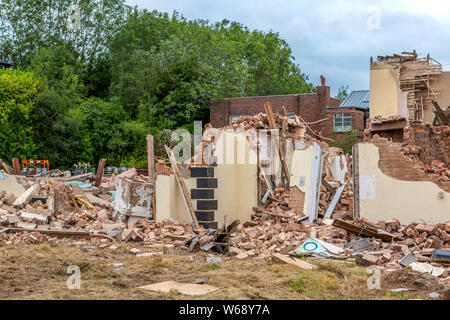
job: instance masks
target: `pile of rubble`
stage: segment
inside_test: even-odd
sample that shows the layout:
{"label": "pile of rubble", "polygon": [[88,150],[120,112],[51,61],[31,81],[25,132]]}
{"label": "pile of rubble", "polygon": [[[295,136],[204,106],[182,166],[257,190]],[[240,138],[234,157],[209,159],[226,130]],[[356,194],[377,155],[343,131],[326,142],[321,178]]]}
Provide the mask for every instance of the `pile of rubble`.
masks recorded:
{"label": "pile of rubble", "polygon": [[[268,215],[264,215],[260,218],[241,224],[231,235],[229,253],[241,259],[253,256],[262,259],[269,258],[278,253],[285,255],[295,255],[294,251],[308,239],[318,239],[341,249],[343,254],[331,258],[345,260],[351,262],[358,261],[362,266],[376,265],[392,269],[411,266],[415,270],[430,273],[446,284],[450,286],[450,250],[450,222],[434,225],[414,223],[409,225],[403,226],[396,220],[373,223],[359,219],[352,221],[345,221],[338,219],[324,219],[320,224],[297,223],[288,218]],[[438,256],[432,256],[438,251]],[[439,251],[443,256],[439,258]]]}
{"label": "pile of rubble", "polygon": [[112,207],[113,196],[118,178],[128,178],[138,182],[145,182],[147,177],[137,175],[134,168],[122,174],[104,178],[101,187],[97,188],[92,185],[93,175],[89,174],[67,178],[56,178],[52,179],[18,176],[9,176],[2,173],[2,177],[22,186],[25,191],[17,196],[4,190],[0,192],[0,243],[11,243],[15,242],[36,243],[50,240],[56,237],[93,238],[101,238],[110,241],[124,241],[163,242],[165,234],[173,235],[172,240],[178,245],[176,237],[192,232],[191,226],[171,221],[164,223],[149,221],[132,223],[128,224],[117,218]]}

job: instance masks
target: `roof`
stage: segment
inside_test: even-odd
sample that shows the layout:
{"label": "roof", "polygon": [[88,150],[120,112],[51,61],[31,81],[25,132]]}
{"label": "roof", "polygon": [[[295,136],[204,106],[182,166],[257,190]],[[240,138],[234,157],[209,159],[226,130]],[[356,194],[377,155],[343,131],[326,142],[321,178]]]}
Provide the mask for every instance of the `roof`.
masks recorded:
{"label": "roof", "polygon": [[370,107],[370,91],[368,90],[359,90],[357,91],[352,91],[347,97],[341,104],[339,107],[352,107],[362,109],[369,109]]}

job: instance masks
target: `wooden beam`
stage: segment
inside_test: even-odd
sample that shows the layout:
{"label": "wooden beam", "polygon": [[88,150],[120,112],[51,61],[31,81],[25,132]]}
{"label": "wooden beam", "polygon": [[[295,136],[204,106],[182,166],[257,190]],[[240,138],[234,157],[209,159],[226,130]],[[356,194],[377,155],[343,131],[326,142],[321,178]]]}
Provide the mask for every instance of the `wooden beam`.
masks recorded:
{"label": "wooden beam", "polygon": [[154,185],[155,178],[154,165],[154,139],[152,135],[147,135],[147,145],[148,165],[148,175],[151,183]]}
{"label": "wooden beam", "polygon": [[95,187],[100,187],[101,183],[102,183],[102,179],[104,171],[104,169],[106,161],[105,159],[101,159],[98,166],[97,171],[95,182]]}
{"label": "wooden beam", "polygon": [[278,259],[288,264],[290,264],[298,267],[305,270],[312,270],[316,268],[317,268],[317,266],[306,262],[299,259],[295,259],[291,257],[285,256],[281,254],[277,253],[273,253],[273,257]]}
{"label": "wooden beam", "polygon": [[172,150],[166,145],[165,144],[165,148],[169,158],[171,164],[183,198],[185,204],[193,226],[194,230],[196,230],[200,229],[190,198],[183,178],[176,162],[176,160]]}
{"label": "wooden beam", "polygon": [[[290,177],[288,167],[285,158],[285,154],[284,152],[283,145],[281,142],[281,136],[280,134],[279,149],[279,155],[288,185],[290,181]],[[266,113],[268,117],[269,123],[271,129],[277,129],[273,113],[271,106],[269,102],[268,102],[264,105]]]}
{"label": "wooden beam", "polygon": [[441,109],[439,105],[436,101],[432,100],[432,103],[436,110],[439,117],[444,125],[449,125],[449,121],[446,115],[442,109]]}
{"label": "wooden beam", "polygon": [[7,174],[12,175],[12,173],[10,169],[6,163],[0,159],[0,163],[3,167],[7,173]]}
{"label": "wooden beam", "polygon": [[271,129],[277,129],[277,128],[273,113],[271,106],[269,102],[267,102],[264,106],[266,112],[267,118],[268,116],[269,125]]}
{"label": "wooden beam", "polygon": [[20,166],[19,159],[17,158],[13,158],[12,161],[13,168],[14,174],[15,175],[20,175]]}

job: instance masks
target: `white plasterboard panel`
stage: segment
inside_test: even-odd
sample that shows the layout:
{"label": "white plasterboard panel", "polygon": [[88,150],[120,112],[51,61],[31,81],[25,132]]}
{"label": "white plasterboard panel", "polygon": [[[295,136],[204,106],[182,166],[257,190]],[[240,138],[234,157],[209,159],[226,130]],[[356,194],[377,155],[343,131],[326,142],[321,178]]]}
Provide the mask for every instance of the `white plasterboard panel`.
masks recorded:
{"label": "white plasterboard panel", "polygon": [[360,174],[359,177],[360,200],[367,199],[376,199],[376,175],[370,175]]}

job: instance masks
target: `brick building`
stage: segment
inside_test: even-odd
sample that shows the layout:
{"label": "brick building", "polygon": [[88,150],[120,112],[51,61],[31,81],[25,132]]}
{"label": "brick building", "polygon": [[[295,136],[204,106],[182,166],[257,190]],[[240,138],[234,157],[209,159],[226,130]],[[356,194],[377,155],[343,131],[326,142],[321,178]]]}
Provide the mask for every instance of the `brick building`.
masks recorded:
{"label": "brick building", "polygon": [[288,114],[295,114],[301,116],[306,122],[310,123],[310,127],[315,131],[327,137],[331,136],[334,132],[339,133],[357,129],[360,137],[363,138],[366,114],[366,110],[359,105],[351,106],[341,106],[341,100],[330,97],[330,88],[325,85],[325,78],[321,76],[321,85],[316,88],[316,93],[250,97],[230,98],[222,99],[212,102],[210,109],[210,121],[213,127],[221,127],[229,125],[234,118],[238,118],[244,116],[250,116],[264,111],[264,104],[269,102],[272,108],[275,113],[282,113],[282,106],[286,108]]}

